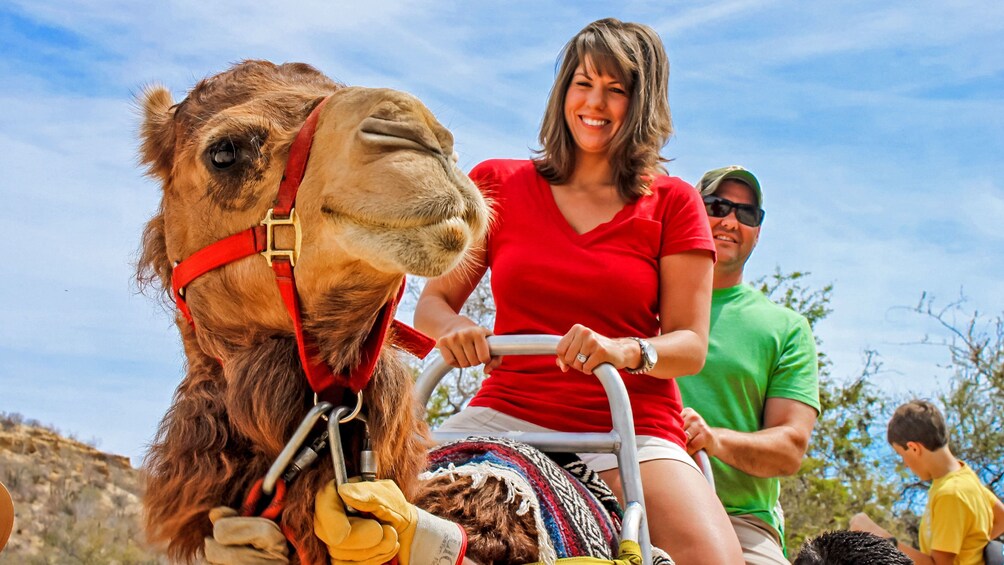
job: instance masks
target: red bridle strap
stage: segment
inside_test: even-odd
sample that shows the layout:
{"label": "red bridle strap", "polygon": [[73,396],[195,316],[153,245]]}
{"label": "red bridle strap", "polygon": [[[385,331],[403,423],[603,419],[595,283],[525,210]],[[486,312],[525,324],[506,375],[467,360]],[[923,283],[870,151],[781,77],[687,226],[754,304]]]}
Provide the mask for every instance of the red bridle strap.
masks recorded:
{"label": "red bridle strap", "polygon": [[187,285],[200,276],[217,268],[238,260],[261,252],[265,249],[266,233],[266,226],[259,225],[228,237],[197,251],[174,267],[172,277],[172,290],[178,308],[189,322],[194,323],[184,298],[184,290]]}
{"label": "red bridle strap", "polygon": [[272,266],[283,302],[292,320],[302,366],[312,390],[321,398],[338,402],[336,386],[346,387],[357,393],[365,387],[371,377],[389,328],[395,326],[393,345],[424,359],[435,344],[433,339],[392,318],[404,289],[403,283],[397,294],[383,305],[365,341],[360,364],[344,375],[335,376],[321,355],[313,338],[304,332],[293,270],[299,244],[292,250],[271,250],[270,226],[263,224],[273,220],[294,222],[293,213],[296,195],[305,172],[319,115],[328,98],[325,98],[315,107],[302,126],[290,148],[285,170],[274,205],[263,223],[223,239],[199,250],[175,266],[172,277],[172,291],[179,310],[194,327],[194,322],[184,296],[184,289],[196,278],[215,269],[258,253],[264,255]]}
{"label": "red bridle strap", "polygon": [[288,218],[293,208],[298,190],[304,176],[312,145],[314,134],[321,110],[326,104],[330,97],[325,97],[312,111],[308,116],[290,148],[283,177],[280,183],[278,194],[273,206],[273,214],[278,217]]}

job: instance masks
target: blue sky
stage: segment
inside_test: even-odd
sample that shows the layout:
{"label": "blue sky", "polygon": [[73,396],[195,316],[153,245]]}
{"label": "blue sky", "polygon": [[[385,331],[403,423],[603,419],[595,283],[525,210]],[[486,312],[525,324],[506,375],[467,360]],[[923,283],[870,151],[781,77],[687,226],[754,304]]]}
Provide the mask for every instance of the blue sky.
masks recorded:
{"label": "blue sky", "polygon": [[1004,262],[1002,256],[1004,205],[1004,4],[994,1],[826,2],[770,1],[532,2],[406,1],[253,3],[180,1],[138,6],[132,1],[9,1],[0,5],[0,191],[4,254],[0,289],[0,411],[19,412],[139,462],[182,374],[182,355],[170,315],[154,300],[136,293],[131,274],[143,225],[158,205],[158,187],[137,167],[135,95],[152,82],[168,86],[179,100],[197,80],[246,58],[307,62],[346,84],[400,88],[419,96],[454,133],[464,169],[488,157],[526,157],[534,141],[560,46],[589,21],[608,16],[650,24],[663,36],[671,60],[670,99],[677,134],[665,148],[671,173],[693,183],[708,169],[738,162],[757,173],[764,188],[767,220],[748,271],[750,279],[780,269],[810,271],[812,285],[834,284],[833,313],[816,329],[838,377],[859,373],[865,348],[878,349],[885,367],[877,382],[892,392],[929,391],[946,379],[943,350],[915,344],[936,327],[906,310],[926,291],[944,304],[965,293],[968,309],[994,314],[1004,312]]}

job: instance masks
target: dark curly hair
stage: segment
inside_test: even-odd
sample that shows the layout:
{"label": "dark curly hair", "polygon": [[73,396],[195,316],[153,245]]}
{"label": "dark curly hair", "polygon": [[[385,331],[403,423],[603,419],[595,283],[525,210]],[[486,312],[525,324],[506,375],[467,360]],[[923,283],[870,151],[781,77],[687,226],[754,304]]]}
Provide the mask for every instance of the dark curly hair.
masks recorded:
{"label": "dark curly hair", "polygon": [[867,532],[840,530],[826,532],[805,541],[792,565],[856,565],[860,564],[879,565],[910,565],[914,562],[898,549],[888,540]]}

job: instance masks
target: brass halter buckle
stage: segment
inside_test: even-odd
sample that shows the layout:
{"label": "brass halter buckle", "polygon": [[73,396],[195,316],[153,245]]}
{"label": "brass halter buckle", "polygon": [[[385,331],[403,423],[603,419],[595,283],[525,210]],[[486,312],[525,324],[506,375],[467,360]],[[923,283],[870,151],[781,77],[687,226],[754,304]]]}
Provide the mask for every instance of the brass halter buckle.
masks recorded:
{"label": "brass halter buckle", "polygon": [[[290,266],[294,266],[299,257],[302,239],[302,233],[298,217],[294,208],[291,208],[288,218],[276,218],[273,214],[273,209],[268,210],[265,217],[259,224],[266,226],[266,247],[261,253],[271,267],[275,257],[286,257],[290,262]],[[274,234],[274,230],[276,226],[293,226],[295,240],[293,249],[278,249],[274,248],[275,241]]]}

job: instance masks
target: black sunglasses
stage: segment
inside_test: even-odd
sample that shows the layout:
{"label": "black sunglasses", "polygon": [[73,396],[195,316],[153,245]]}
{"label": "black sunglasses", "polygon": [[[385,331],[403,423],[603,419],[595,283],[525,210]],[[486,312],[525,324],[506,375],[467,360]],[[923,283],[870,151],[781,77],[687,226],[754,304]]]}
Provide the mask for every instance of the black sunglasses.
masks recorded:
{"label": "black sunglasses", "polygon": [[734,210],[738,221],[743,224],[752,227],[757,227],[762,223],[765,213],[763,210],[754,205],[737,203],[731,201],[714,195],[708,195],[703,197],[707,213],[710,217],[723,218],[727,216]]}

